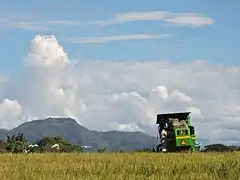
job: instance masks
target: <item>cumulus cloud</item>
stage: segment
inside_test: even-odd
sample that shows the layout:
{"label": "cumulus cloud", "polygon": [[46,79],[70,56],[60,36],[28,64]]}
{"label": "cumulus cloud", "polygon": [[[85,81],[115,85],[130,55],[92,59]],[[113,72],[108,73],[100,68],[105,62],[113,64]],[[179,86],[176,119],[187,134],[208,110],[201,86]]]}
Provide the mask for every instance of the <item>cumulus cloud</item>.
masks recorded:
{"label": "cumulus cloud", "polygon": [[47,72],[46,71],[51,73],[64,70],[68,65],[69,64],[69,60],[66,53],[64,52],[63,47],[60,46],[57,42],[56,38],[53,36],[44,36],[44,37],[37,35],[31,42],[29,50],[30,51],[25,60],[26,65],[30,70],[39,71],[43,74],[43,70],[45,74]]}
{"label": "cumulus cloud", "polygon": [[6,99],[1,102],[0,103],[0,126],[5,127],[9,125],[10,124],[15,126],[14,121],[20,118],[21,118],[22,109],[21,108],[20,104],[17,102],[19,101]]}
{"label": "cumulus cloud", "polygon": [[159,113],[186,111],[192,111],[193,123],[196,127],[198,137],[206,143],[215,142],[224,140],[224,143],[240,141],[240,139],[234,138],[236,134],[240,132],[240,127],[238,123],[240,116],[239,100],[240,88],[240,67],[226,67],[218,65],[212,65],[202,61],[196,61],[189,63],[182,63],[176,64],[168,62],[122,62],[100,61],[88,61],[80,60],[76,63],[70,60],[63,48],[54,36],[41,36],[37,35],[30,43],[29,51],[24,61],[25,68],[22,75],[17,82],[11,81],[6,91],[1,94],[2,101],[0,101],[0,122],[1,128],[11,128],[25,121],[52,116],[68,116],[73,117],[81,124],[91,129],[100,130],[117,130],[140,131],[155,135],[157,130],[156,121],[156,115]]}

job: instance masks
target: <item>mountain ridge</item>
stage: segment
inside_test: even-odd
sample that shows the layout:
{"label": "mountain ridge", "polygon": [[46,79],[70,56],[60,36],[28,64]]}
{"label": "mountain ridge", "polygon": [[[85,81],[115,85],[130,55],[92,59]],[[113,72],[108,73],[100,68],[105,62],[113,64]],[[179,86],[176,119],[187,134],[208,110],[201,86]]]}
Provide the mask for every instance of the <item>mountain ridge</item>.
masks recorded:
{"label": "mountain ridge", "polygon": [[126,150],[124,151],[148,148],[153,148],[155,141],[155,137],[151,136],[140,131],[132,132],[112,130],[108,131],[101,131],[91,130],[79,124],[75,119],[71,118],[59,118],[49,117],[51,118],[40,119],[29,121],[22,124],[10,130],[0,129],[0,139],[6,139],[7,135],[11,135],[19,133],[23,133],[26,138],[31,142],[35,142],[37,140],[41,139],[46,136],[60,136],[72,143],[83,146],[92,146],[93,150],[101,148],[105,148],[111,150]]}

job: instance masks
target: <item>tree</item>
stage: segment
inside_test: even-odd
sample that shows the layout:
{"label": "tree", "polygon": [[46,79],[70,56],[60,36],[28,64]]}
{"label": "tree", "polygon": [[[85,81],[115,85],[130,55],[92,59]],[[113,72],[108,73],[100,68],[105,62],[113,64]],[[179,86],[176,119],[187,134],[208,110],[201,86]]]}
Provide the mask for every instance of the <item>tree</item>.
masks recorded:
{"label": "tree", "polygon": [[106,150],[106,148],[99,148],[98,151],[100,153],[104,153]]}
{"label": "tree", "polygon": [[6,151],[6,142],[4,140],[0,140],[0,153],[5,153]]}
{"label": "tree", "polygon": [[212,144],[205,146],[204,151],[205,152],[213,151],[218,152],[225,152],[234,151],[238,151],[240,150],[239,147],[232,146],[228,146],[221,144]]}
{"label": "tree", "polygon": [[6,146],[6,150],[9,152],[16,153],[24,152],[24,151],[27,147],[28,146],[28,142],[26,138],[24,137],[23,133],[19,133],[18,135],[7,136]]}
{"label": "tree", "polygon": [[38,144],[40,153],[41,152],[51,152],[55,151],[55,150],[51,148],[54,144],[58,144],[60,149],[59,148],[58,152],[83,152],[83,150],[81,146],[76,145],[72,145],[71,143],[59,136],[54,137],[56,136],[48,137],[48,136],[36,141],[36,144]]}

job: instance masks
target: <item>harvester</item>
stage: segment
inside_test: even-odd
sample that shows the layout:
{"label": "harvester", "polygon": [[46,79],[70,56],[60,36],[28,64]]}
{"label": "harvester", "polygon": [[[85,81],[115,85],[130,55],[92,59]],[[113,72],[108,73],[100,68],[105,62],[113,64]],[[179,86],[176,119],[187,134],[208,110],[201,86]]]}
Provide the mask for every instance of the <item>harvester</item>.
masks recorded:
{"label": "harvester", "polygon": [[197,150],[199,146],[196,141],[196,136],[194,127],[191,123],[190,112],[179,112],[181,113],[177,113],[159,114],[157,116],[157,120],[156,124],[158,124],[158,133],[157,138],[159,142],[156,146],[156,151],[159,152],[176,152],[189,151],[193,152]]}

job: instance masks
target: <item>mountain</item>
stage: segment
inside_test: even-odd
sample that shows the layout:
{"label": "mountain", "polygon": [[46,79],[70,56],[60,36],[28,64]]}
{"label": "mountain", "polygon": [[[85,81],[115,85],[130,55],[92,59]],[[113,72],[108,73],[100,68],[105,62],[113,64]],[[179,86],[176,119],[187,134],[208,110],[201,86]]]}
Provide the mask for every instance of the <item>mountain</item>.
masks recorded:
{"label": "mountain", "polygon": [[155,137],[145,134],[141,132],[135,132],[113,131],[101,132],[93,130],[90,130],[78,124],[74,119],[68,118],[49,118],[41,120],[36,120],[29,122],[24,123],[17,127],[13,129],[8,131],[0,128],[0,138],[5,139],[7,135],[11,135],[19,133],[23,133],[31,143],[46,136],[60,136],[72,143],[75,144],[88,146],[92,146],[93,150],[100,148],[106,148],[110,150],[121,150],[121,149],[126,151],[147,148],[153,148],[155,141]]}
{"label": "mountain", "polygon": [[0,129],[0,139],[5,139],[6,135],[8,132],[8,130],[4,129]]}

